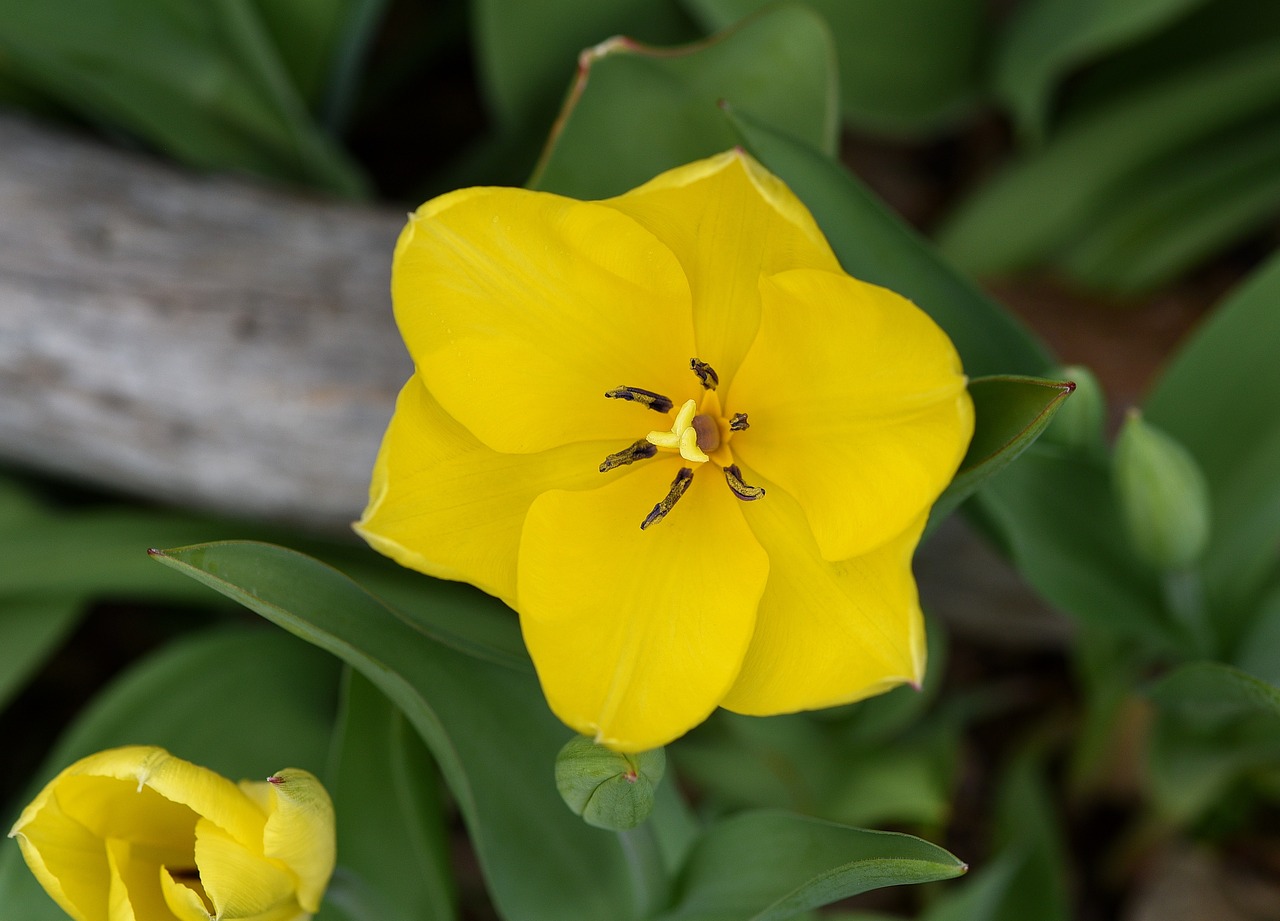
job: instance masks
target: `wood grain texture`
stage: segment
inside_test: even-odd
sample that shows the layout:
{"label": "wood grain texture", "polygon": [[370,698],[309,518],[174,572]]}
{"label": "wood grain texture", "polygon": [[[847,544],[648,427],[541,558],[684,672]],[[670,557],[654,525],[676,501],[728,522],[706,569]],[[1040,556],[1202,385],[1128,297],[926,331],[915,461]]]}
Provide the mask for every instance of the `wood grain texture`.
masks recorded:
{"label": "wood grain texture", "polygon": [[364,507],[369,473],[385,423],[411,366],[393,324],[388,291],[390,256],[404,213],[296,196],[237,179],[201,177],[10,117],[0,117],[0,458],[157,499],[234,514],[335,529],[344,527]]}

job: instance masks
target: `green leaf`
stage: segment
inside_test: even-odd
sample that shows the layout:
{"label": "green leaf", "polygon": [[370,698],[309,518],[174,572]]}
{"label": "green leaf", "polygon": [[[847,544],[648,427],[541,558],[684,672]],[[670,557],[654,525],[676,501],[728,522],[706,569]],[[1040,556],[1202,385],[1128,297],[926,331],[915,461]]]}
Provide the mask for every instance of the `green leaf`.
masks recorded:
{"label": "green leaf", "polygon": [[1171,157],[1146,169],[1109,199],[1091,221],[1087,233],[1073,242],[1058,260],[1063,269],[1082,284],[1119,292],[1130,292],[1151,288],[1168,280],[1249,233],[1266,226],[1280,208],[1280,173],[1274,167],[1280,160],[1280,133],[1270,116]]}
{"label": "green leaf", "polygon": [[[917,135],[936,130],[973,106],[977,99],[983,57],[985,4],[971,0],[808,0],[808,4],[825,18],[831,29],[839,57],[841,107],[846,121],[868,131],[898,135]],[[770,0],[686,0],[685,4],[707,28],[722,29],[770,4]]]}
{"label": "green leaf", "polygon": [[858,829],[782,812],[756,811],[726,819],[708,829],[695,847],[678,881],[674,906],[654,921],[777,921],[876,888],[955,878],[968,868],[947,851],[912,836]]}
{"label": "green leaf", "polygon": [[1177,650],[1177,630],[1165,619],[1160,585],[1154,571],[1137,560],[1127,541],[1112,492],[1108,466],[1041,442],[1027,450],[1018,461],[990,480],[973,499],[987,524],[995,529],[1022,575],[1052,603],[1090,625],[1134,637],[1167,650]]}
{"label": "green leaf", "polygon": [[988,275],[1029,266],[1085,234],[1110,200],[1165,156],[1273,108],[1280,100],[1280,42],[1272,42],[1178,70],[1157,84],[1127,92],[1113,90],[1111,98],[1065,125],[1041,152],[1014,163],[982,187],[951,216],[939,234],[939,243],[948,259],[971,275]]}
{"label": "green leaf", "polygon": [[499,912],[509,921],[562,921],[566,918],[626,918],[632,916],[625,861],[615,836],[590,828],[566,809],[555,789],[552,766],[557,752],[571,734],[548,710],[532,671],[508,667],[464,653],[376,599],[333,568],[282,547],[229,541],[157,553],[157,559],[251,608],[261,615],[344,660],[371,681],[405,713],[432,752],[460,808]]}
{"label": "green leaf", "polygon": [[722,100],[780,126],[818,148],[833,152],[837,127],[835,57],[828,28],[816,14],[802,6],[784,5],[762,14],[706,42],[677,49],[652,49],[621,39],[604,43],[585,54],[576,84],[529,186],[583,199],[603,198],[625,192],[663,171],[732,148],[738,140],[716,105]]}
{"label": "green leaf", "polygon": [[695,34],[673,0],[612,0],[606,4],[593,0],[540,0],[536,4],[517,0],[473,0],[472,7],[474,37],[482,87],[498,123],[508,132],[544,118],[563,94],[579,62],[579,52],[613,36],[626,35],[643,42],[665,43],[688,41]]}
{"label": "green leaf", "polygon": [[80,599],[75,597],[45,598],[0,599],[0,710],[4,707],[77,624],[85,607]]}
{"label": "green leaf", "polygon": [[1217,662],[1199,662],[1182,666],[1156,683],[1148,693],[1152,700],[1163,707],[1202,715],[1227,716],[1250,714],[1267,714],[1280,717],[1280,688],[1236,668]]}
{"label": "green leaf", "polygon": [[1169,364],[1144,407],[1146,417],[1180,441],[1193,454],[1209,484],[1212,515],[1209,546],[1201,566],[1206,588],[1219,620],[1235,634],[1245,628],[1240,619],[1252,608],[1251,602],[1274,572],[1280,540],[1280,411],[1280,378],[1273,363],[1280,346],[1280,256],[1274,256],[1219,306]]}
{"label": "green leaf", "polygon": [[[64,767],[91,753],[125,744],[154,744],[234,779],[264,777],[286,767],[302,767],[322,775],[336,695],[339,670],[330,658],[278,631],[235,629],[201,633],[168,646],[138,663],[94,699],[57,743],[23,798],[24,803]],[[18,848],[8,840],[0,851],[0,902],[7,916],[28,921],[65,921],[66,916],[44,892],[27,869]]]}
{"label": "green leaf", "polygon": [[1038,438],[1074,389],[1073,383],[1026,377],[1003,376],[981,378],[971,381],[968,388],[975,405],[975,431],[966,454],[954,479],[934,505],[930,518],[930,527],[938,523],[989,479],[1007,466]]}
{"label": "green leaf", "polygon": [[1204,4],[1207,0],[1106,0],[1084,3],[1074,0],[1030,0],[1017,6],[1008,20],[995,57],[994,88],[1011,109],[1021,133],[1037,142],[1043,137],[1054,91],[1074,67],[1102,56],[1150,34],[1189,11]]}
{"label": "green leaf", "polygon": [[1016,320],[943,261],[932,246],[907,226],[847,171],[815,149],[734,108],[728,115],[746,147],[767,167],[785,181],[813,213],[845,270],[854,277],[887,287],[913,300],[934,318],[955,343],[969,376],[1042,373],[1054,363],[1045,348]]}
{"label": "green leaf", "polygon": [[425,748],[401,712],[364,677],[348,668],[345,673],[343,703],[335,733],[335,754],[325,778],[339,818],[337,849],[339,862],[318,921],[324,921],[335,912],[351,921],[444,921],[457,917],[448,836],[436,771]]}
{"label": "green leaf", "polygon": [[108,131],[130,133],[178,161],[201,169],[242,171],[274,179],[309,184],[343,195],[361,195],[366,185],[357,167],[312,121],[250,0],[212,0],[206,3],[176,4],[159,0],[123,0],[111,3],[83,3],[72,0],[52,0],[11,6],[0,19],[0,49],[15,77]]}

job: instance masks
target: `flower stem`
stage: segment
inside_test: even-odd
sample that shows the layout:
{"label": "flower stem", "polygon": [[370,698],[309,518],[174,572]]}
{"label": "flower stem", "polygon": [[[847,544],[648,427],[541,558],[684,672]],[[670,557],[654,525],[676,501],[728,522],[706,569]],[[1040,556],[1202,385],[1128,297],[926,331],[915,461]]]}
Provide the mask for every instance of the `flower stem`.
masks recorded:
{"label": "flower stem", "polygon": [[647,821],[634,828],[617,832],[626,860],[635,898],[636,916],[643,918],[652,916],[666,901],[670,881],[664,864],[652,821]]}

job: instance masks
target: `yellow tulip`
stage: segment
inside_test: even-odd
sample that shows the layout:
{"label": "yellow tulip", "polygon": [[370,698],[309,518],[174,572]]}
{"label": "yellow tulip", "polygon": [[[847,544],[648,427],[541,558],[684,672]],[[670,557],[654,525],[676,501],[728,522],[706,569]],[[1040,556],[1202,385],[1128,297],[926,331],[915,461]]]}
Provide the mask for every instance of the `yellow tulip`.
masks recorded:
{"label": "yellow tulip", "polygon": [[568,726],[617,751],[636,752],[667,744],[720,707],[748,714],[771,714],[843,704],[923,677],[924,633],[910,562],[931,505],[953,476],[972,434],[973,410],[955,347],[925,313],[899,295],[845,275],[811,215],[783,183],[739,150],[675,169],[620,197],[591,203],[520,189],[472,187],[433,199],[411,216],[394,253],[392,288],[396,318],[417,370],[402,391],[373,472],[369,506],[356,527],[372,547],[433,577],[470,581],[515,608],[549,706]]}
{"label": "yellow tulip", "polygon": [[264,781],[234,783],[213,772],[150,746],[131,746],[101,752],[78,761],[56,776],[23,812],[9,834],[18,841],[29,868],[52,898],[73,918],[82,921],[302,921],[317,912],[335,862],[334,815],[329,796],[313,775],[298,769],[283,770]]}

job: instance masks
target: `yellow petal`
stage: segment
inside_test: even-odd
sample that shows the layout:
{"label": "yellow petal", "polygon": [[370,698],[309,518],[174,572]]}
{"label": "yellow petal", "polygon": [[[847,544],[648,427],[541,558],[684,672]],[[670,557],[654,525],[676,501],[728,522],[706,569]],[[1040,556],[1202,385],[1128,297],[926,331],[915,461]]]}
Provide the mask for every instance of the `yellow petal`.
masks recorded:
{"label": "yellow petal", "polygon": [[335,865],[335,819],[333,805],[325,789],[313,775],[301,769],[286,769],[276,773],[266,785],[273,794],[273,808],[269,815],[264,834],[264,852],[267,857],[283,862],[297,878],[297,902],[308,912],[317,912]]}
{"label": "yellow petal", "polygon": [[721,704],[743,714],[764,715],[834,706],[868,697],[902,683],[918,683],[923,677],[925,662],[924,630],[910,560],[925,523],[923,515],[904,532],[867,554],[834,564],[823,559],[798,504],[781,489],[769,483],[764,498],[744,504],[743,513],[770,559],[769,580],[760,603],[756,630],[736,682]]}
{"label": "yellow petal", "polygon": [[842,560],[868,552],[903,531],[929,508],[956,471],[973,431],[973,412],[956,350],[934,322],[910,302],[888,290],[833,273],[799,270],[761,279],[763,311],[760,332],[727,397],[727,410],[748,413],[751,427],[731,442],[734,454],[799,501],[825,560]]}
{"label": "yellow petal", "polygon": [[[514,562],[526,513],[535,496],[552,488],[574,489],[604,484],[606,475],[599,472],[599,463],[620,444],[605,442],[578,443],[535,454],[500,454],[485,446],[442,410],[415,375],[402,391],[374,467],[368,507],[355,530],[375,548],[403,565],[440,578],[468,581],[513,605],[516,585]],[[626,417],[627,407],[613,406],[614,410]]]}
{"label": "yellow petal", "polygon": [[802,267],[839,271],[838,263],[808,210],[784,184],[741,150],[735,150],[668,171],[642,186],[602,203],[628,214],[659,238],[679,259],[691,286],[696,349],[692,356],[707,362],[718,372],[722,386],[728,386],[756,335],[760,313],[759,276]]}
{"label": "yellow petal", "polygon": [[181,921],[207,921],[211,916],[199,894],[190,886],[176,880],[169,870],[162,868],[160,882],[166,906]]}
{"label": "yellow petal", "polygon": [[677,261],[665,246],[631,219],[607,207],[519,189],[469,189],[430,201],[411,217],[394,254],[392,290],[397,321],[423,381],[445,410],[488,447],[504,452],[535,452],[579,440],[636,438],[654,415],[641,407],[604,399],[604,393],[621,385],[643,388],[677,398],[669,389],[691,387],[688,365],[693,343],[688,287]]}
{"label": "yellow petal", "polygon": [[9,834],[17,840],[26,863],[37,880],[54,901],[75,921],[107,921],[106,909],[111,883],[111,874],[102,840],[64,812],[53,794],[54,786],[68,771],[64,771],[47,786],[23,812]]}
{"label": "yellow petal", "polygon": [[638,525],[668,490],[681,463],[672,459],[648,462],[599,489],[579,492],[551,491],[537,498],[530,509],[520,545],[518,595],[524,636],[552,711],[574,729],[618,751],[636,752],[663,746],[706,718],[734,681],[753,629],[756,607],[768,573],[768,560],[747,527],[717,467],[700,466],[689,489],[665,518],[643,531]]}
{"label": "yellow petal", "polygon": [[127,861],[128,843],[121,841],[109,841],[104,843],[107,855],[110,877],[107,905],[107,921],[136,921],[136,917],[126,884],[121,871],[121,864]]}
{"label": "yellow petal", "polygon": [[[105,843],[112,870],[112,889],[109,899],[109,916],[115,921],[118,914],[121,919],[141,918],[145,921],[168,918],[168,911],[160,877],[169,875],[161,869],[167,864],[179,868],[194,870],[194,859],[190,847],[176,851],[168,847],[155,847],[131,841],[108,838]],[[207,914],[202,914],[198,921],[207,921]]]}
{"label": "yellow petal", "polygon": [[291,913],[297,909],[294,900],[294,882],[288,871],[278,863],[268,859],[259,851],[251,850],[210,821],[202,819],[197,823],[195,855],[201,882],[214,907],[216,917],[225,921],[254,918],[286,909]]}

